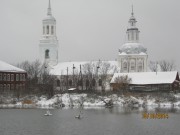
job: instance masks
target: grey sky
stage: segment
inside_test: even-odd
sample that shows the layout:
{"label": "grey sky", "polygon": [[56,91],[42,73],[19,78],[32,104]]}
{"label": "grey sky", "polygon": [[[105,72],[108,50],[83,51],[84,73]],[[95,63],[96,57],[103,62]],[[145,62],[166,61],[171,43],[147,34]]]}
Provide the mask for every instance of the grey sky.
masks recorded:
{"label": "grey sky", "polygon": [[[180,68],[179,54],[180,50],[180,7],[180,0],[51,0],[52,13],[57,22],[57,35],[59,42],[59,61],[66,61],[96,60],[100,59],[107,60],[113,60],[117,58],[118,52],[118,48],[125,42],[126,30],[131,11],[131,6],[133,2],[135,15],[137,21],[137,25],[140,31],[140,41],[148,50],[149,60],[158,60],[163,59],[174,60]],[[39,41],[42,31],[42,19],[46,16],[48,3],[48,0],[0,0],[0,19],[1,17],[0,26],[0,59],[9,63],[16,63],[25,60],[33,60],[38,59],[39,47]]]}

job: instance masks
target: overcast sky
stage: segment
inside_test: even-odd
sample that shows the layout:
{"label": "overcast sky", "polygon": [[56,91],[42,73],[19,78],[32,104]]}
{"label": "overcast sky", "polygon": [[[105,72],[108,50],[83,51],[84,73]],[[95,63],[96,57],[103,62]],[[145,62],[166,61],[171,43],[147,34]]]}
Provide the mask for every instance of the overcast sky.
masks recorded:
{"label": "overcast sky", "polygon": [[[131,13],[131,5],[134,4],[134,13],[137,20],[137,26],[140,31],[140,42],[147,48],[149,60],[158,60],[163,59],[174,60],[180,68],[179,51],[180,53],[180,0],[51,0],[52,13],[57,22],[57,35],[59,42],[59,61],[71,61],[94,60],[102,59],[105,60],[113,60],[117,59],[118,49],[122,44],[126,42],[126,30],[128,25],[128,21]],[[26,60],[32,61],[39,58],[39,42],[42,32],[42,19],[45,17],[47,12],[48,0],[0,0],[0,59],[9,63],[17,63]]]}

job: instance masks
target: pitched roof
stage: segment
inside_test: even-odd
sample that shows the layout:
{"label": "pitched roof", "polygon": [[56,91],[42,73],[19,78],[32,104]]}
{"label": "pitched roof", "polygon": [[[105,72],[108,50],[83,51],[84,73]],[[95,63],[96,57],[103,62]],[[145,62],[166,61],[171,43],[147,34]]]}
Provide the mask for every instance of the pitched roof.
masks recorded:
{"label": "pitched roof", "polygon": [[0,71],[7,72],[26,72],[24,70],[11,65],[5,62],[1,61],[0,62]]}
{"label": "pitched roof", "polygon": [[176,79],[177,75],[178,77],[178,82],[179,80],[178,72],[177,71],[173,71],[171,72],[157,72],[157,75],[156,72],[146,72],[130,73],[115,73],[112,78],[111,83],[115,83],[115,78],[117,78],[119,76],[123,76],[127,75],[130,79],[131,77],[131,83],[129,84],[137,84],[141,85],[146,84],[168,84],[173,83]]}
{"label": "pitched roof", "polygon": [[[98,65],[96,64],[100,61],[82,61],[76,62],[78,61],[74,61],[70,62],[62,62],[57,64],[57,65],[50,68],[50,74],[55,75],[67,75],[67,66],[68,68],[68,75],[72,75],[73,73],[73,63],[75,68],[74,71],[74,73],[79,74],[80,68],[80,64],[82,68],[82,75],[83,73],[83,65],[87,64],[88,63],[95,64],[96,67]],[[111,68],[109,72],[107,73],[110,74],[114,74],[114,68],[118,67],[117,65],[117,61],[102,61],[100,62],[105,62],[110,63]],[[99,73],[100,75],[100,72]]]}

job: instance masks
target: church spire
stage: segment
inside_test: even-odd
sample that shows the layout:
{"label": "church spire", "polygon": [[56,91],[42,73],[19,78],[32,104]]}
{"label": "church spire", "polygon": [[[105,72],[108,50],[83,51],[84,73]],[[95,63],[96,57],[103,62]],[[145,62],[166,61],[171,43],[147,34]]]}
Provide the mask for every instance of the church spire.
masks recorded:
{"label": "church spire", "polygon": [[131,17],[130,18],[128,22],[129,22],[129,25],[127,31],[127,36],[128,42],[138,42],[139,40],[139,31],[137,27],[136,26],[136,22],[137,22],[135,17],[134,16],[133,4],[132,6]]}
{"label": "church spire", "polygon": [[132,11],[131,15],[133,16],[134,15],[133,6],[132,4]]}
{"label": "church spire", "polygon": [[49,1],[48,10],[47,15],[52,15],[51,10],[51,5],[50,0]]}

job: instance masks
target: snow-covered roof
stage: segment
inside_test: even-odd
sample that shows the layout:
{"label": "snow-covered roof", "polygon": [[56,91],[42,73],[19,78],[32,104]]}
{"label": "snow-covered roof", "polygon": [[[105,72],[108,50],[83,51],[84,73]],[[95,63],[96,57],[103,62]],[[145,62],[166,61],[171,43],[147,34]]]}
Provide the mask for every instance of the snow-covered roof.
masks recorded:
{"label": "snow-covered roof", "polygon": [[3,72],[1,71],[6,72],[27,72],[25,71],[24,70],[11,65],[5,62],[1,61],[0,62],[0,71]]}
{"label": "snow-covered roof", "polygon": [[145,47],[144,48],[142,44],[138,43],[126,43],[120,47],[119,49],[120,55],[121,53],[125,54],[123,53],[130,54],[141,54],[139,53],[147,54],[147,49]]}
{"label": "snow-covered roof", "polygon": [[117,78],[119,76],[126,76],[127,74],[128,78],[131,78],[131,83],[129,84],[137,84],[141,85],[146,84],[168,84],[173,83],[176,79],[176,77],[178,73],[177,71],[174,71],[170,72],[157,72],[157,75],[156,72],[146,72],[130,73],[115,73],[112,78],[111,83],[115,83],[115,78]]}
{"label": "snow-covered roof", "polygon": [[[73,63],[75,68],[74,71],[74,73],[76,74],[78,73],[79,75],[80,69],[80,64],[82,68],[82,75],[83,73],[83,66],[86,64],[90,63],[95,65],[96,66],[97,66],[99,61],[82,61],[76,62],[78,61],[74,61],[70,62],[61,62],[56,65],[57,66],[50,67],[50,74],[55,75],[67,75],[67,66],[68,68],[68,75],[73,75]],[[117,61],[101,61],[101,63],[104,62],[110,63],[111,68],[108,73],[109,74],[114,74],[114,71],[116,67],[118,71],[119,71],[117,63]],[[100,70],[99,73],[97,74],[100,74]],[[100,67],[101,69],[101,66]]]}

